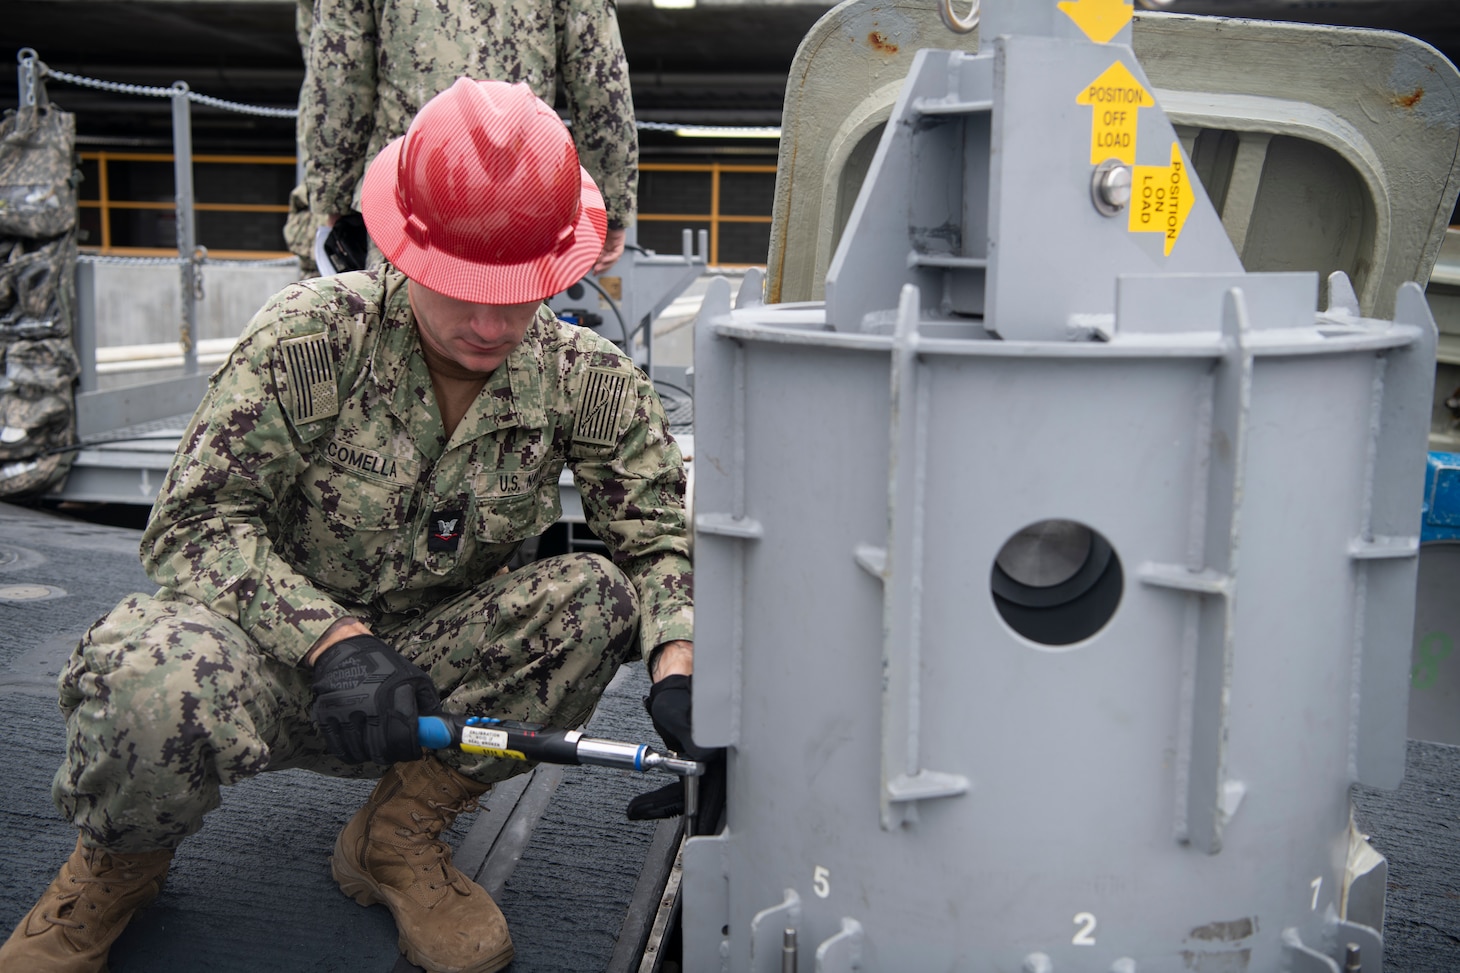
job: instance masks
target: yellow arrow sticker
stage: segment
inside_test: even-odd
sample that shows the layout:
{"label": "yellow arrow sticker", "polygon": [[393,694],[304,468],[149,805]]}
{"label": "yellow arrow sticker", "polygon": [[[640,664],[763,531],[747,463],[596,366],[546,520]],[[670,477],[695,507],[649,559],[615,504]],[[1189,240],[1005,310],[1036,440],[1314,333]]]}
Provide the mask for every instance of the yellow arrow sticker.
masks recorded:
{"label": "yellow arrow sticker", "polygon": [[1133,4],[1122,0],[1061,0],[1057,6],[1076,23],[1089,39],[1096,43],[1106,44],[1131,21],[1134,9]]}
{"label": "yellow arrow sticker", "polygon": [[1185,162],[1178,141],[1171,144],[1171,164],[1167,166],[1133,166],[1133,179],[1128,228],[1130,232],[1159,232],[1165,234],[1164,253],[1169,256],[1181,232],[1193,201],[1192,189]]}
{"label": "yellow arrow sticker", "polygon": [[1092,106],[1091,164],[1095,166],[1112,157],[1131,165],[1135,161],[1138,108],[1155,106],[1155,100],[1122,62],[1117,61],[1083,89],[1076,99],[1077,104]]}

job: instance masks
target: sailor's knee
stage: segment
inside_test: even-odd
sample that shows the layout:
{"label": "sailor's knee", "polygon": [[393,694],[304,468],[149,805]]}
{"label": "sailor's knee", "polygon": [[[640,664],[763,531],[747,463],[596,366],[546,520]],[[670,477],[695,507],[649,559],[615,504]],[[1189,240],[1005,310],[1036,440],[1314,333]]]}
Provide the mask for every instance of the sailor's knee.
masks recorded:
{"label": "sailor's knee", "polygon": [[591,609],[592,613],[600,615],[606,624],[614,628],[634,628],[638,619],[638,599],[635,587],[626,574],[608,559],[598,554],[580,552],[563,556],[565,572],[573,579],[575,590],[574,598],[579,607]]}
{"label": "sailor's knee", "polygon": [[250,677],[249,653],[254,651],[240,630],[205,608],[185,602],[162,602],[141,595],[126,599],[88,631],[65,666],[60,679],[60,702],[70,718],[84,721],[89,737],[125,735],[134,747],[149,739],[162,746],[173,737],[193,738],[206,734],[210,721],[239,707]]}

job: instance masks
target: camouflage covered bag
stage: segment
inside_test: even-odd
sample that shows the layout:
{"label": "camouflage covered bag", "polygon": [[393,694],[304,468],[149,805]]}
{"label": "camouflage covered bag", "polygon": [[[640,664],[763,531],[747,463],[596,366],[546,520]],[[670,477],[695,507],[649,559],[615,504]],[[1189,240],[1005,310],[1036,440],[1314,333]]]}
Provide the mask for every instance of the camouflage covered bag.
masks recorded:
{"label": "camouflage covered bag", "polygon": [[70,340],[74,301],[75,232],[77,220],[76,187],[80,177],[74,163],[75,117],[50,105],[7,111],[0,125],[0,498],[46,490],[69,470],[73,453],[55,451],[74,442],[76,433],[73,388],[80,366]]}
{"label": "camouflage covered bag", "polygon": [[57,237],[75,227],[77,215],[76,197],[79,174],[74,162],[75,116],[50,105],[9,109],[0,123],[0,236],[45,239]]}
{"label": "camouflage covered bag", "polygon": [[[70,470],[75,453],[69,451],[18,460],[0,460],[0,498],[19,497],[41,493],[60,481]],[[72,414],[61,438],[75,440],[75,422]]]}
{"label": "camouflage covered bag", "polygon": [[3,371],[0,375],[0,461],[31,456],[55,446],[69,444],[67,433],[72,413],[72,386],[79,374],[78,359],[68,339],[50,338],[34,341],[18,341],[0,344],[0,353],[3,357]]}
{"label": "camouflage covered bag", "polygon": [[75,439],[75,429],[72,387],[80,371],[77,358],[68,338],[48,338],[0,343],[3,369],[0,373],[0,496],[11,496],[42,490],[69,469],[71,453],[52,454],[54,448],[70,445]]}
{"label": "camouflage covered bag", "polygon": [[71,271],[76,262],[75,234],[69,233],[60,238],[42,243],[26,240],[0,240],[0,341],[70,336],[74,303],[74,277]]}

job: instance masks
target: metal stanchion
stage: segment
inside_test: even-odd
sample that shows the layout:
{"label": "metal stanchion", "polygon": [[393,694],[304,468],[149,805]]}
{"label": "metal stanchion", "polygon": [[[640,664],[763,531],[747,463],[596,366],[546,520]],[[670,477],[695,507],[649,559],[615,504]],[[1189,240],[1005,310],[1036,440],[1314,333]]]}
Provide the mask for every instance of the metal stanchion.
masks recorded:
{"label": "metal stanchion", "polygon": [[172,97],[177,245],[181,278],[181,303],[182,315],[180,341],[184,355],[184,374],[189,376],[198,374],[196,340],[197,302],[201,288],[201,269],[196,258],[196,228],[192,171],[192,149],[189,87],[184,81],[177,81],[171,88]]}

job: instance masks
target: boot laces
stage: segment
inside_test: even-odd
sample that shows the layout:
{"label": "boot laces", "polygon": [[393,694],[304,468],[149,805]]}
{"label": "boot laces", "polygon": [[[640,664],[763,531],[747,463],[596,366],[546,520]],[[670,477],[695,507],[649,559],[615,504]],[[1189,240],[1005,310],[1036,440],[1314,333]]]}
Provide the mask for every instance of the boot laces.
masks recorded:
{"label": "boot laces", "polygon": [[426,815],[411,809],[410,815],[417,829],[402,827],[397,829],[398,836],[409,839],[426,839],[416,841],[415,857],[430,856],[429,860],[417,863],[422,872],[439,871],[440,881],[430,881],[427,886],[433,891],[449,885],[463,894],[469,894],[466,876],[451,865],[452,852],[448,844],[440,839],[439,835],[459,814],[475,809],[478,805],[476,799],[469,797],[463,800],[444,803],[428,799],[425,803],[436,814]]}
{"label": "boot laces", "polygon": [[55,915],[42,911],[41,918],[52,925],[81,930],[86,929],[86,922],[72,917],[83,902],[88,912],[98,912],[98,906],[90,899],[88,886],[99,886],[102,895],[112,895],[112,881],[135,881],[143,876],[140,870],[116,870],[108,858],[101,869],[102,875],[69,875],[69,883],[74,886],[82,886],[78,890],[60,895],[60,907]]}
{"label": "boot laces", "polygon": [[[59,914],[53,914],[43,911],[40,918],[51,925],[80,930],[84,930],[87,926],[84,922]],[[79,898],[79,894],[62,897],[62,909],[73,906]],[[92,910],[95,911],[95,906],[91,906]]]}

